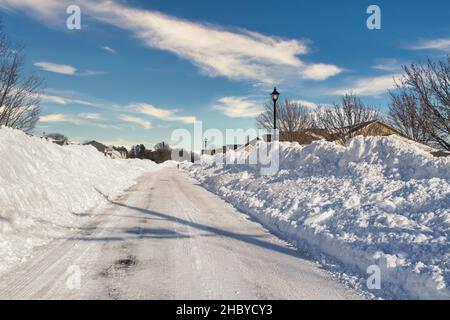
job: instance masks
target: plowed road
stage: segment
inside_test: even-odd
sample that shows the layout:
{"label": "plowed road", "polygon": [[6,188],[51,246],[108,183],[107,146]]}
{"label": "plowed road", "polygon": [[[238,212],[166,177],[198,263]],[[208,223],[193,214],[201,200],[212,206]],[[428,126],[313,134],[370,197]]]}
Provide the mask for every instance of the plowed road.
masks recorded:
{"label": "plowed road", "polygon": [[261,226],[234,209],[219,198],[201,187],[183,173],[171,168],[167,168],[141,177],[136,184],[121,197],[112,201],[110,208],[86,218],[91,222],[67,238],[53,241],[50,245],[40,249],[34,257],[0,279],[0,299],[358,299],[356,293],[343,287],[315,264],[302,258],[295,249],[269,233]]}

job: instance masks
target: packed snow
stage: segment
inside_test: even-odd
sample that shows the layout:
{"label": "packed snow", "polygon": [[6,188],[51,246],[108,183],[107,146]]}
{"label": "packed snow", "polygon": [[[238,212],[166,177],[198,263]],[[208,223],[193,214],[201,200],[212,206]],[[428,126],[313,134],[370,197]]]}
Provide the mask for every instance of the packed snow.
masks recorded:
{"label": "packed snow", "polygon": [[[270,175],[261,175],[262,165],[242,164],[243,160],[253,159],[266,143],[260,141],[253,151],[230,151],[225,155],[203,156],[201,162],[196,164],[185,163],[183,167],[206,187],[266,226],[270,230],[309,252],[314,258],[358,288],[378,298],[450,299],[450,271],[450,157],[437,159],[418,145],[393,137],[357,137],[344,146],[332,142],[318,141],[308,146],[301,146],[295,143],[281,143],[269,153],[272,160],[279,154],[279,170]],[[367,280],[372,274],[374,264],[381,272],[381,289],[367,288]],[[241,164],[234,164],[237,158]]]}
{"label": "packed snow", "polygon": [[0,126],[0,274],[33,255],[33,249],[46,244],[53,239],[67,235],[68,231],[89,221],[90,214],[108,203],[107,197],[113,198],[132,185],[137,177],[146,172],[159,169],[156,164],[147,160],[115,160],[107,158],[91,146],[82,146],[78,145],[60,146],[40,138],[27,135],[20,131]]}

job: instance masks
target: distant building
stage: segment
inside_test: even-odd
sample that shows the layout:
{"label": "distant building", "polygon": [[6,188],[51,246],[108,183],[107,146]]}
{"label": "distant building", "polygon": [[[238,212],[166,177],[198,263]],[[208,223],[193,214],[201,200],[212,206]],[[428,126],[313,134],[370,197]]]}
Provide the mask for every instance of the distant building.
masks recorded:
{"label": "distant building", "polygon": [[113,159],[126,159],[128,156],[128,152],[126,148],[124,147],[107,146],[105,150],[105,155]]}
{"label": "distant building", "polygon": [[56,144],[62,146],[71,144],[71,143],[68,139],[68,138],[61,134],[46,134],[45,132],[39,137],[48,141]]}
{"label": "distant building", "polygon": [[107,146],[101,143],[94,140],[93,141],[89,141],[82,144],[85,145],[90,145],[94,147],[100,152],[104,154],[105,154],[107,147]]}
{"label": "distant building", "polygon": [[128,156],[128,151],[125,147],[107,146],[101,143],[94,140],[83,143],[83,145],[89,145],[94,147],[100,152],[106,156],[113,159],[126,159]]}

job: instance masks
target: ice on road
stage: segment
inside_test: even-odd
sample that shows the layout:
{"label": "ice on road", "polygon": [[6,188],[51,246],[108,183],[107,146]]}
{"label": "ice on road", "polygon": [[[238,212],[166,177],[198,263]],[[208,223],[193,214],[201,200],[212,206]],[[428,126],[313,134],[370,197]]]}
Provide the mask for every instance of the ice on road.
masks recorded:
{"label": "ice on road", "polygon": [[317,265],[305,259],[293,248],[269,233],[259,224],[251,221],[215,195],[202,188],[193,180],[183,173],[171,168],[166,168],[140,177],[134,186],[118,199],[111,200],[111,206],[105,211],[86,215],[86,226],[72,232],[67,238],[57,239],[47,246],[37,249],[35,257],[0,278],[0,299],[356,299],[360,297],[354,292],[345,288]]}

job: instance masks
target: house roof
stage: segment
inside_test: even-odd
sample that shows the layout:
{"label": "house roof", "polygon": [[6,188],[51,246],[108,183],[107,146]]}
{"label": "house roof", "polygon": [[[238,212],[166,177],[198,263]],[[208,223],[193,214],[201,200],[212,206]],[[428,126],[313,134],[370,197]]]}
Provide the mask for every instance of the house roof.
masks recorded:
{"label": "house roof", "polygon": [[309,128],[298,132],[290,133],[284,132],[280,132],[280,141],[291,141],[289,140],[295,141],[303,145],[311,144],[314,141],[325,139],[325,140],[332,141],[336,138],[325,129],[317,128]]}
{"label": "house roof", "polygon": [[83,143],[83,145],[90,145],[96,148],[99,152],[103,152],[104,153],[107,147],[107,146],[94,140],[92,141],[91,141]]}
{"label": "house roof", "polygon": [[[320,128],[309,128],[298,132],[290,133],[284,132],[280,132],[280,141],[294,141],[298,142],[303,145],[311,144],[313,141],[322,140],[333,141],[337,140],[336,135],[326,129]],[[379,120],[374,120],[359,124],[350,129],[350,134],[354,134],[364,129],[375,125],[379,125],[384,127],[388,129],[392,132],[400,136],[405,137],[401,132]]]}
{"label": "house roof", "polygon": [[391,131],[395,132],[397,135],[405,137],[404,136],[404,135],[396,129],[380,120],[373,120],[371,121],[365,122],[358,125],[354,127],[350,130],[350,133],[354,133],[356,131],[362,130],[363,128],[371,126],[377,124],[383,126]]}

